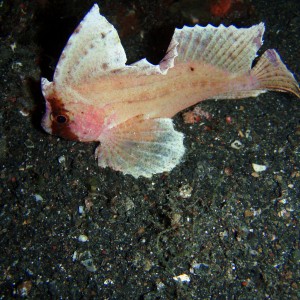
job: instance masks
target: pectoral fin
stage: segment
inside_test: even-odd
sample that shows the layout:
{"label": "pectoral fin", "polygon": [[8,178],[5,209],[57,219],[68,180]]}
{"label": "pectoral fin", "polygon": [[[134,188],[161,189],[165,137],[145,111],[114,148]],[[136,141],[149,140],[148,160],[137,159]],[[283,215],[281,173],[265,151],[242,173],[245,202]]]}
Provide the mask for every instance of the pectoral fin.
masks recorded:
{"label": "pectoral fin", "polygon": [[100,138],[101,144],[96,150],[95,155],[98,160],[99,167],[110,167],[115,170],[123,172],[125,174],[129,174],[136,178],[140,176],[150,177],[154,174],[172,170],[180,161],[184,153],[185,149],[183,143],[183,134],[174,130],[173,124],[172,120],[167,118],[153,119],[144,119],[140,117],[135,117],[117,126],[107,130]]}

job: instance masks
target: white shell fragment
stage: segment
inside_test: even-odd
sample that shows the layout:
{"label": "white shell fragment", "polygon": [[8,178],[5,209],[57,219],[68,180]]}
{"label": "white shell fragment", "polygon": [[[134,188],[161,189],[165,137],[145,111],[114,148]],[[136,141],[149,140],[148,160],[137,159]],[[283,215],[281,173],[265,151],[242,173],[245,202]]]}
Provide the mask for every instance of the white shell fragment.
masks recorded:
{"label": "white shell fragment", "polygon": [[79,206],[78,208],[78,212],[80,215],[84,213],[84,207],[83,206]]}
{"label": "white shell fragment", "polygon": [[36,202],[42,202],[43,201],[43,197],[39,194],[35,194],[33,195],[34,197]]}
{"label": "white shell fragment", "polygon": [[262,172],[266,170],[267,168],[267,166],[263,165],[255,164],[257,163],[252,163],[252,167],[255,172]]}
{"label": "white shell fragment", "polygon": [[97,267],[95,265],[93,261],[92,255],[90,251],[85,251],[79,255],[79,258],[81,263],[88,271],[93,272],[97,271]]}
{"label": "white shell fragment", "polygon": [[113,280],[108,278],[108,280],[107,278],[104,282],[104,285],[113,285],[114,283],[114,281]]}
{"label": "white shell fragment", "polygon": [[186,274],[180,274],[182,275],[174,276],[173,278],[175,281],[180,282],[190,282],[190,277]]}
{"label": "white shell fragment", "polygon": [[72,260],[74,263],[77,259],[78,255],[77,251],[74,251],[73,255],[72,256]]}
{"label": "white shell fragment", "polygon": [[87,242],[88,241],[88,237],[85,235],[81,235],[78,237],[78,241],[81,242]]}
{"label": "white shell fragment", "polygon": [[189,184],[184,184],[186,185],[182,185],[179,189],[179,194],[182,198],[186,199],[191,197],[193,189]]}
{"label": "white shell fragment", "polygon": [[65,156],[63,155],[58,158],[58,162],[61,164],[65,164],[66,160]]}
{"label": "white shell fragment", "polygon": [[231,147],[234,149],[238,150],[242,148],[243,146],[243,145],[239,140],[235,140],[235,141],[231,143]]}

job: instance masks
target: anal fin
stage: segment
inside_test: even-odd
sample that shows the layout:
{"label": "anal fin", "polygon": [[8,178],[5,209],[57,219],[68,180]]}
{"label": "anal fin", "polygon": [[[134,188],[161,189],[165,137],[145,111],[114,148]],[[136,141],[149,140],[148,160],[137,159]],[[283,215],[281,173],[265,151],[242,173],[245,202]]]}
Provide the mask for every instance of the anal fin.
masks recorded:
{"label": "anal fin", "polygon": [[139,176],[150,177],[154,174],[172,170],[180,161],[184,153],[185,149],[183,143],[183,134],[175,130],[171,119],[166,118],[152,119],[144,119],[141,117],[135,117],[106,131],[100,138],[101,144],[96,150],[95,155],[98,159],[98,165],[101,167],[110,167],[115,170],[123,172],[125,174],[130,174],[137,179]]}

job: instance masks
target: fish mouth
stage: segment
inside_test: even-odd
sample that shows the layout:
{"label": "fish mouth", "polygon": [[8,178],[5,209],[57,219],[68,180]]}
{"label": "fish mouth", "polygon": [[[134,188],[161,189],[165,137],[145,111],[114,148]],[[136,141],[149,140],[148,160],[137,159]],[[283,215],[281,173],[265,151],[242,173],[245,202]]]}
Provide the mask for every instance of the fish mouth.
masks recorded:
{"label": "fish mouth", "polygon": [[41,122],[41,125],[44,130],[45,131],[50,134],[52,134],[52,130],[51,111],[51,107],[49,102],[45,99],[45,102],[46,110]]}
{"label": "fish mouth", "polygon": [[50,119],[45,115],[42,120],[41,125],[44,131],[45,131],[49,134],[52,134],[51,123]]}

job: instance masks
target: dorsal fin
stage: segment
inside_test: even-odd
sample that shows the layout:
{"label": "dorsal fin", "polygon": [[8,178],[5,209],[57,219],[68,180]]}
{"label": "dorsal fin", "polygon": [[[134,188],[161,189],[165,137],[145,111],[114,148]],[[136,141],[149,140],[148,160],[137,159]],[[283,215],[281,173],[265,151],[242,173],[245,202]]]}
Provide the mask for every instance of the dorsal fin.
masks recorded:
{"label": "dorsal fin", "polygon": [[62,53],[56,68],[54,76],[54,83],[59,86],[72,85],[74,86],[81,83],[94,78],[98,78],[102,75],[112,70],[123,68],[126,62],[126,55],[119,38],[117,31],[99,12],[99,8],[97,4],[94,5],[84,18],[80,23],[69,39]]}
{"label": "dorsal fin", "polygon": [[[250,70],[253,61],[259,48],[262,46],[262,38],[265,28],[263,23],[247,28],[241,28],[239,29],[234,26],[226,27],[222,25],[215,27],[211,25],[204,27],[197,25],[193,27],[189,27],[185,26],[181,29],[176,29],[169,47],[166,57],[162,60],[161,64],[166,60],[167,56],[176,56],[175,63],[178,61],[186,62],[195,61],[201,61],[218,67],[233,73],[244,73]],[[175,44],[177,47],[173,48]]]}

